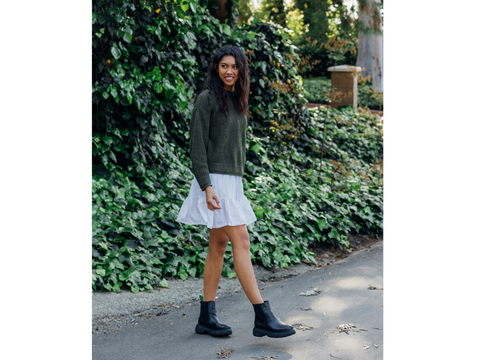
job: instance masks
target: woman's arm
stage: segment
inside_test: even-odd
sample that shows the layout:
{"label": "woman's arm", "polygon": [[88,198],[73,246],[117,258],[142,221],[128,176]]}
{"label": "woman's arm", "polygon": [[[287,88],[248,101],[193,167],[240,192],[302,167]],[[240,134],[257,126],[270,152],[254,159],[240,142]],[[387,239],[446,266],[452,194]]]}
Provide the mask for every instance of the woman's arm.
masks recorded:
{"label": "woman's arm", "polygon": [[208,89],[199,94],[195,103],[190,123],[190,127],[189,131],[190,135],[190,155],[192,163],[193,172],[199,184],[199,185],[203,192],[207,186],[211,186],[207,157],[207,149],[209,137],[210,118],[211,112],[208,96]]}

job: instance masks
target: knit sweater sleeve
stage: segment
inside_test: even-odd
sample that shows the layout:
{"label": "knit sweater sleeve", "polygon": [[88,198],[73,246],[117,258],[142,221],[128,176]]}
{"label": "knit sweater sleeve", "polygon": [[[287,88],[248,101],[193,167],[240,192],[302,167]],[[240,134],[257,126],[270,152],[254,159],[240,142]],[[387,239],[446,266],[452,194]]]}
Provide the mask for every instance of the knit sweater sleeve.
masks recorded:
{"label": "knit sweater sleeve", "polygon": [[[208,89],[199,94],[195,103],[190,123],[190,156],[192,163],[193,172],[203,192],[207,186],[211,186],[207,157],[207,149],[209,137],[209,133],[211,110],[208,97]],[[210,99],[210,101],[214,101],[214,99]]]}

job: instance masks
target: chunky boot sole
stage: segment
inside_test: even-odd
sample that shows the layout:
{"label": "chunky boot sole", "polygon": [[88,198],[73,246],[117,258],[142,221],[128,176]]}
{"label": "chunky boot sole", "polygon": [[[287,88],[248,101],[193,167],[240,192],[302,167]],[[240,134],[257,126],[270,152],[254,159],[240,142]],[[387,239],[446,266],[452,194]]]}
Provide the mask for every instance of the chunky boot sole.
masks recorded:
{"label": "chunky boot sole", "polygon": [[211,329],[207,327],[200,324],[197,324],[195,330],[196,333],[201,334],[205,334],[207,333],[211,335],[212,336],[227,336],[232,334],[232,329],[218,330]]}
{"label": "chunky boot sole", "polygon": [[295,329],[279,332],[274,332],[254,327],[253,331],[253,335],[257,337],[261,337],[266,336],[274,338],[280,338],[290,336],[296,333]]}

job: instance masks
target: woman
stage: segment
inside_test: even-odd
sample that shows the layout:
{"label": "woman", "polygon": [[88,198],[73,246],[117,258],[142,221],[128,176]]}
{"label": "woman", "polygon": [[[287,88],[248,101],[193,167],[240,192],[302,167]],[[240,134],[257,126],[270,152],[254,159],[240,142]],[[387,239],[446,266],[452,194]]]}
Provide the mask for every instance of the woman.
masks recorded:
{"label": "woman", "polygon": [[253,336],[285,337],[295,334],[294,328],[282,322],[273,315],[268,301],[263,301],[258,289],[250,257],[250,241],[246,226],[257,220],[253,211],[243,191],[242,177],[244,173],[246,150],[246,135],[248,108],[249,80],[248,62],[243,52],[237,46],[229,46],[221,49],[213,57],[205,87],[196,97],[190,124],[190,153],[194,176],[188,197],[183,204],[176,221],[192,225],[204,224],[210,229],[209,240],[209,249],[204,268],[204,296],[201,302],[199,319],[195,331],[201,334],[207,333],[213,336],[223,336],[232,334],[231,328],[218,322],[215,311],[215,297],[223,266],[224,256],[229,239],[232,245],[235,271],[242,286],[254,309],[255,316]]}

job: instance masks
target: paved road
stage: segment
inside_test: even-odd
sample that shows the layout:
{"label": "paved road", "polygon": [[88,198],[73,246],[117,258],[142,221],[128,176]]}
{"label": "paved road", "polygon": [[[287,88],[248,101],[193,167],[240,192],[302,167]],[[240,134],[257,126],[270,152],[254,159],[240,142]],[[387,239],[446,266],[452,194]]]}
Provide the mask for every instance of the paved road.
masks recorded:
{"label": "paved road", "polygon": [[[200,305],[184,308],[163,316],[139,320],[137,324],[129,325],[115,332],[93,335],[93,360],[188,360],[214,360],[222,350],[234,349],[229,358],[233,360],[248,360],[253,358],[283,360],[289,359],[308,360],[313,359],[372,360],[383,359],[383,290],[369,290],[369,285],[383,289],[383,242],[378,242],[369,249],[361,250],[331,265],[291,278],[263,285],[262,298],[270,301],[273,314],[288,324],[300,323],[314,328],[309,330],[297,329],[295,335],[283,339],[259,338],[252,336],[254,316],[253,308],[243,291],[216,300],[217,314],[220,322],[228,324],[234,333],[223,339],[194,333],[194,329],[198,319]],[[338,324],[355,324],[354,331],[347,333],[336,330]],[[316,287],[322,291],[313,297],[298,295]],[[300,309],[307,307],[313,308],[307,311]]]}

